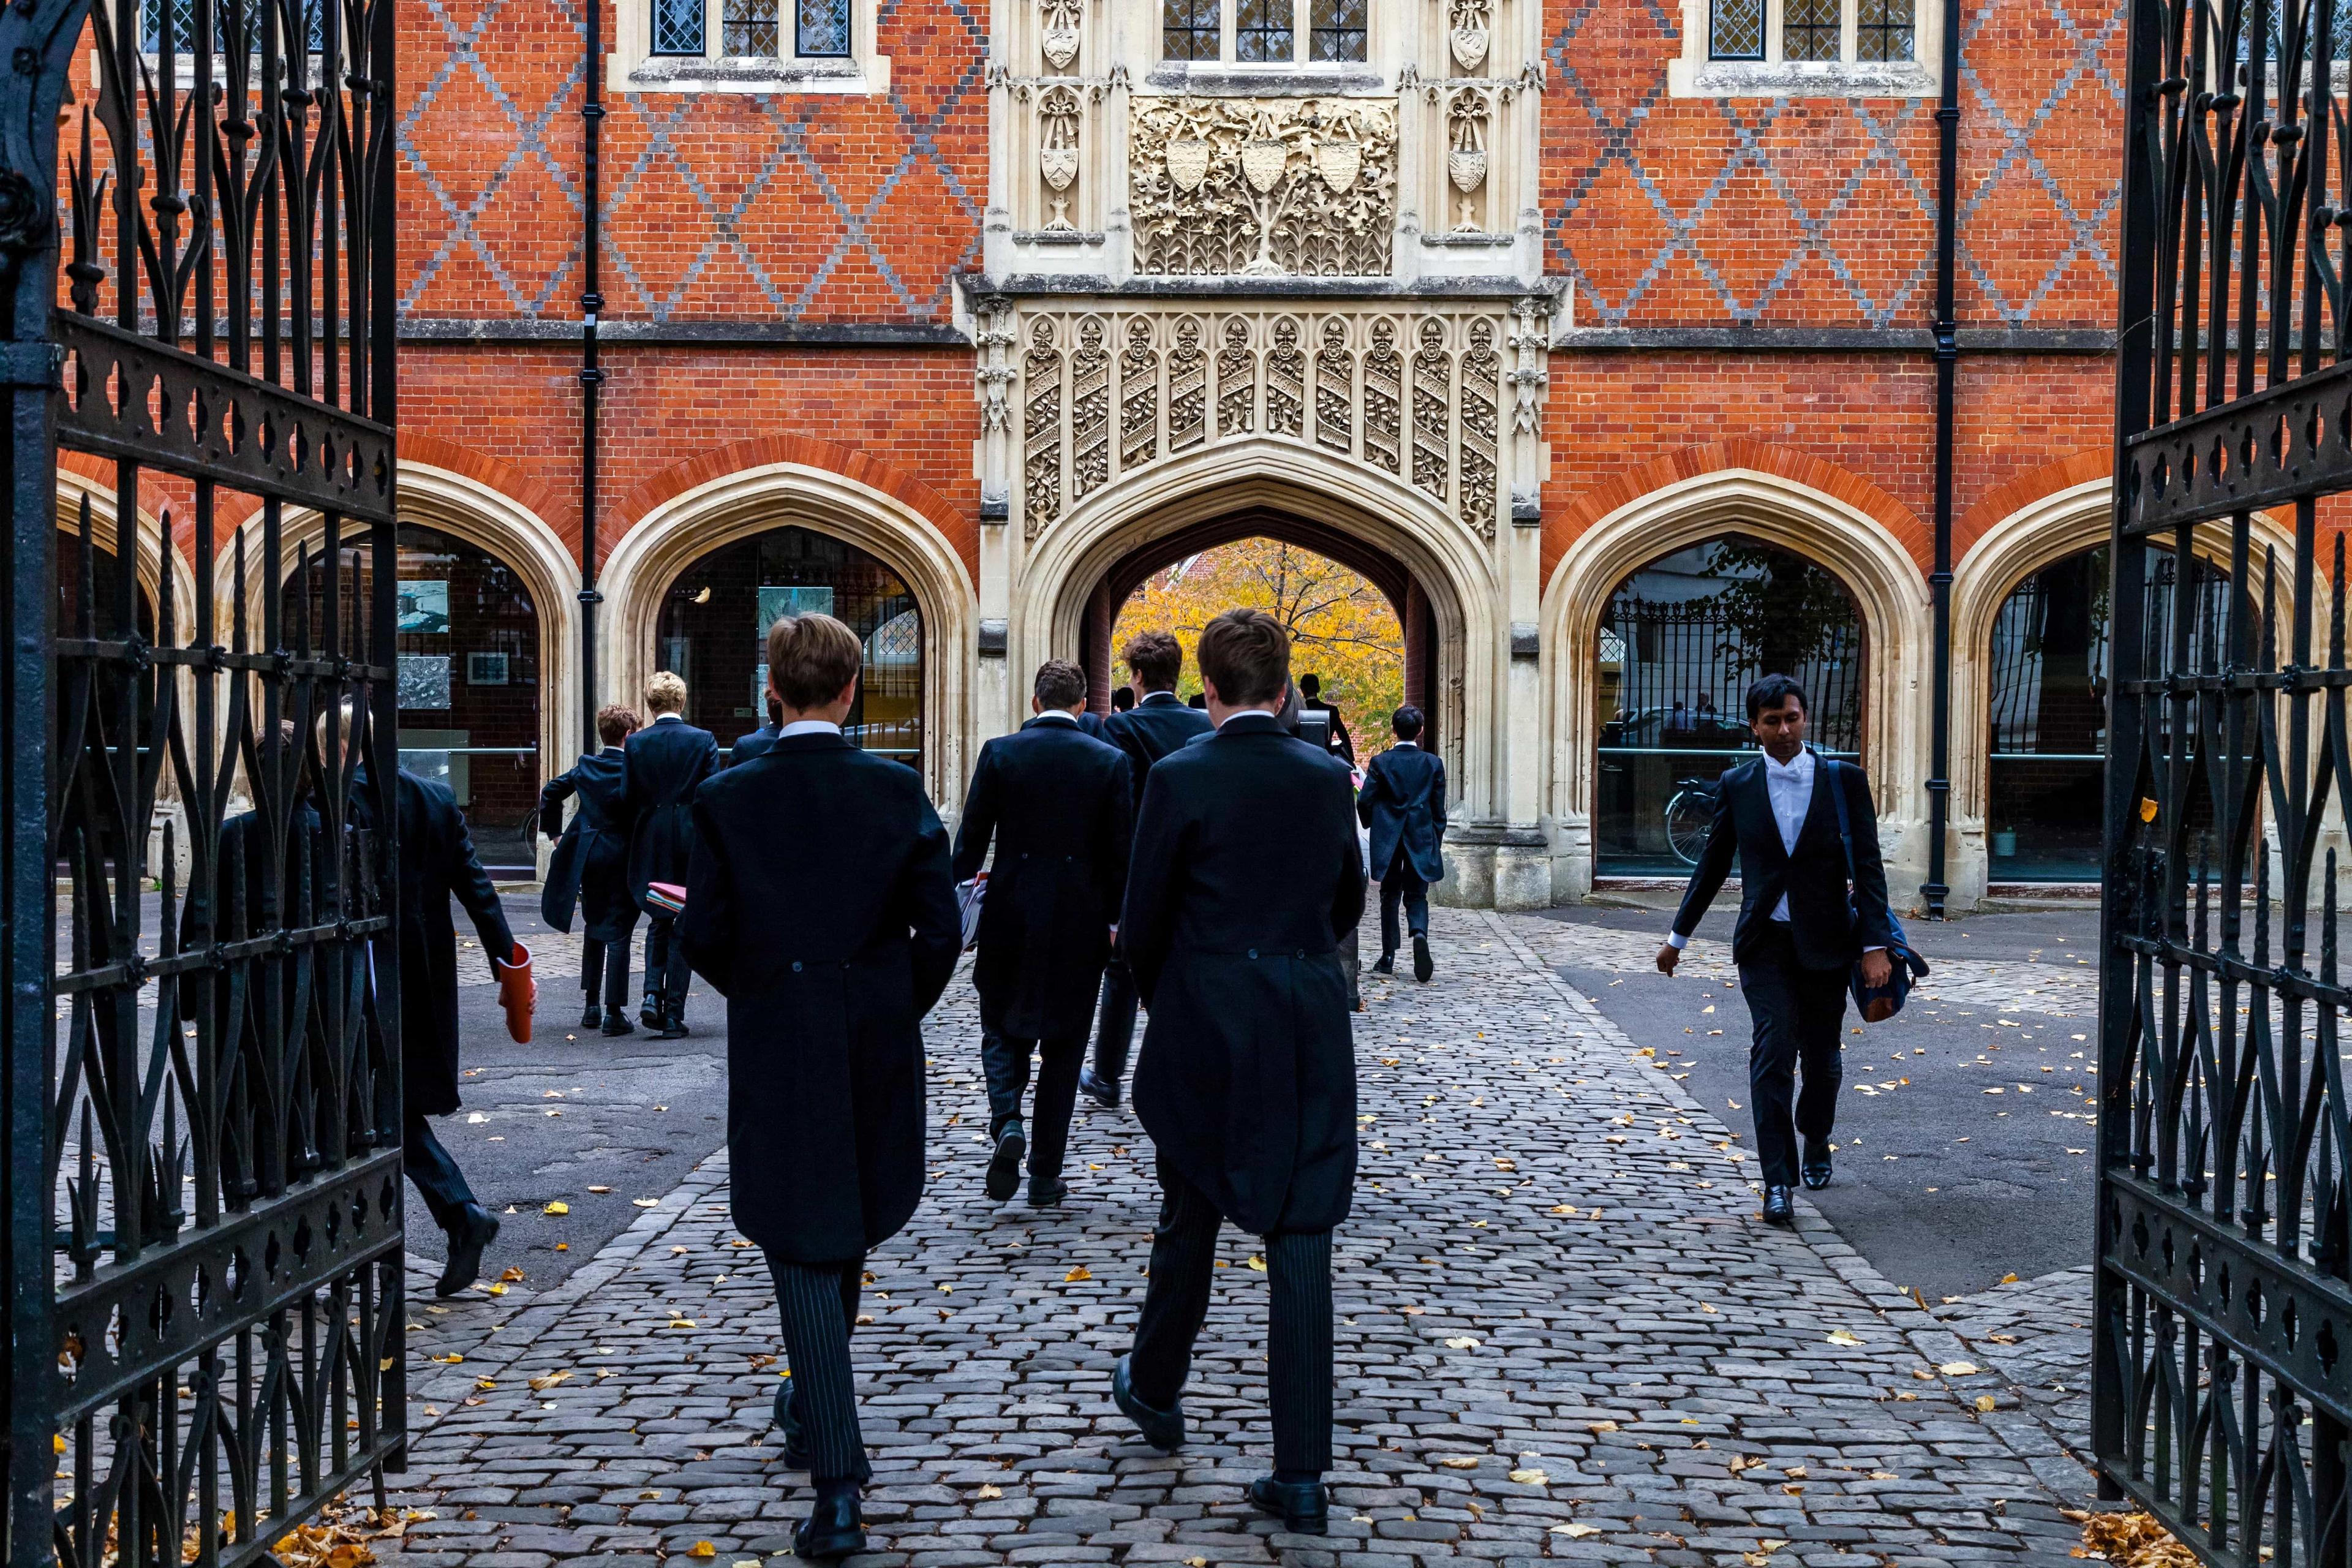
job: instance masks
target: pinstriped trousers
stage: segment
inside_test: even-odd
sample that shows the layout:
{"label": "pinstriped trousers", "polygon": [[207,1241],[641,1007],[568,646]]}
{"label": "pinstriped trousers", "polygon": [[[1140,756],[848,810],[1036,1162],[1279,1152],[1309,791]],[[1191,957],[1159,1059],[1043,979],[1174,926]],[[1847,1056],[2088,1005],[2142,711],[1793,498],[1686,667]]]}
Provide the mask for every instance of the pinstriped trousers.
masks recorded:
{"label": "pinstriped trousers", "polygon": [[854,1481],[862,1486],[871,1475],[856,1403],[849,1344],[862,1289],[864,1257],[838,1264],[808,1265],[783,1260],[771,1252],[766,1256],[774,1283],[791,1378],[793,1414],[808,1442],[813,1481]]}
{"label": "pinstriped trousers", "polygon": [[[1331,1232],[1274,1234],[1264,1238],[1269,1281],[1268,1384],[1276,1470],[1321,1472],[1330,1468],[1332,1454],[1332,1350]],[[1162,1410],[1174,1407],[1188,1379],[1192,1350],[1209,1307],[1222,1215],[1212,1200],[1162,1159],[1158,1167],[1164,1197],[1151,1255],[1150,1277],[1130,1362],[1131,1387],[1143,1403]]]}

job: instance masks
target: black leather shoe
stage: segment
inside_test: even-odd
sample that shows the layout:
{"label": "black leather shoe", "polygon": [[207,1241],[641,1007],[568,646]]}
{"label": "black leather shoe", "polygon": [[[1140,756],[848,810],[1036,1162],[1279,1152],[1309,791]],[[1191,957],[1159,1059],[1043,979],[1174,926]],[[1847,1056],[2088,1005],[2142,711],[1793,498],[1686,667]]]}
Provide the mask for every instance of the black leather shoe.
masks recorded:
{"label": "black leather shoe", "polygon": [[436,1287],[438,1297],[454,1297],[470,1286],[478,1277],[483,1251],[499,1236],[499,1221],[478,1204],[469,1203],[460,1214],[458,1226],[449,1233],[449,1258]]}
{"label": "black leather shoe", "polygon": [[1117,1109],[1120,1101],[1120,1087],[1116,1080],[1107,1080],[1097,1076],[1090,1067],[1082,1067],[1078,1080],[1079,1090],[1104,1109]]}
{"label": "black leather shoe", "polygon": [[1248,1500],[1262,1510],[1280,1516],[1289,1532],[1319,1535],[1328,1534],[1328,1498],[1322,1482],[1283,1483],[1269,1474],[1253,1480],[1248,1489]]}
{"label": "black leather shoe", "polygon": [[794,1414],[793,1385],[790,1380],[781,1382],[773,1401],[772,1417],[773,1426],[782,1433],[783,1447],[782,1460],[787,1470],[806,1471],[812,1465],[804,1434]]}
{"label": "black leather shoe", "polygon": [[1123,1355],[1115,1366],[1111,1392],[1117,1407],[1134,1424],[1148,1445],[1163,1452],[1171,1452],[1182,1446],[1186,1436],[1181,1402],[1170,1410],[1160,1411],[1147,1405],[1132,1391],[1129,1358]]}
{"label": "black leather shoe", "polygon": [[795,1529],[795,1554],[803,1561],[832,1561],[866,1552],[867,1543],[862,1526],[859,1493],[852,1489],[831,1495],[819,1495],[808,1519]]}
{"label": "black leather shoe", "polygon": [[607,1017],[602,1025],[601,1033],[605,1037],[617,1037],[635,1033],[635,1026],[621,1012],[616,1010],[614,1014]]}
{"label": "black leather shoe", "polygon": [[1395,972],[1394,955],[1391,952],[1383,953],[1371,967],[1373,972],[1377,973],[1392,975]]}
{"label": "black leather shoe", "polygon": [[1820,1191],[1831,1184],[1833,1169],[1832,1148],[1825,1140],[1809,1139],[1805,1140],[1801,1164],[1801,1174],[1803,1184],[1808,1190]]}
{"label": "black leather shoe", "polygon": [[650,1031],[660,1030],[663,1022],[657,998],[648,998],[641,1007],[637,1018],[639,1026]]}
{"label": "black leather shoe", "polygon": [[689,1031],[681,1015],[666,1018],[656,1032],[656,1038],[668,1040],[688,1037]]}
{"label": "black leather shoe", "polygon": [[1040,1208],[1058,1205],[1066,1199],[1069,1190],[1066,1184],[1058,1177],[1041,1179],[1032,1177],[1027,1200],[1030,1206]]}
{"label": "black leather shoe", "polygon": [[999,1131],[985,1179],[985,1191],[988,1197],[1000,1203],[1009,1201],[1019,1188],[1021,1164],[1026,1152],[1025,1133],[1020,1122],[1009,1122]]}
{"label": "black leather shoe", "polygon": [[1766,1188],[1761,1215],[1766,1223],[1792,1227],[1795,1222],[1792,1190],[1785,1185],[1773,1184]]}
{"label": "black leather shoe", "polygon": [[1425,984],[1430,980],[1433,972],[1433,964],[1427,940],[1425,936],[1414,936],[1413,941],[1413,973],[1416,980]]}
{"label": "black leather shoe", "polygon": [[603,1020],[603,1010],[601,1005],[593,1003],[585,1006],[580,1026],[583,1030],[602,1027]]}

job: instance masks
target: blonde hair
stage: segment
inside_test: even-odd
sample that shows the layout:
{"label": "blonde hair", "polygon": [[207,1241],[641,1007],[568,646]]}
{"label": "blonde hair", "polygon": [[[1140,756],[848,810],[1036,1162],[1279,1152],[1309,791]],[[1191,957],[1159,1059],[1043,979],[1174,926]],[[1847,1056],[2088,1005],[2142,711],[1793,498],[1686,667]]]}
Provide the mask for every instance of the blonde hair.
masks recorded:
{"label": "blonde hair", "polygon": [[647,708],[656,714],[681,712],[687,702],[688,688],[682,678],[674,672],[663,670],[653,675],[646,684],[645,697]]}

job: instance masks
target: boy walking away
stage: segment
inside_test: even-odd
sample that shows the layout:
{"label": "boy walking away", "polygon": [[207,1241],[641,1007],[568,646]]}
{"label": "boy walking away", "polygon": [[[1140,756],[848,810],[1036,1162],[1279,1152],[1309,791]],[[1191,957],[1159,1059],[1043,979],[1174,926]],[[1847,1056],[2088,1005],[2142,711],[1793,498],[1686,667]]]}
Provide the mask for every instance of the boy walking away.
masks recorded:
{"label": "boy walking away", "polygon": [[1442,839],[1446,826],[1444,770],[1441,759],[1420,745],[1425,720],[1420,710],[1409,704],[1396,710],[1391,721],[1396,743],[1370,759],[1356,809],[1370,832],[1370,866],[1380,881],[1382,952],[1374,970],[1391,975],[1400,942],[1400,904],[1412,939],[1414,978],[1426,984],[1434,971],[1429,942],[1428,886],[1443,879]]}
{"label": "boy walking away", "polygon": [[684,885],[688,879],[693,843],[691,805],[699,784],[719,770],[719,753],[713,735],[683,721],[688,687],[677,674],[661,670],[648,681],[645,698],[654,721],[629,737],[625,748],[625,808],[632,824],[629,870],[630,895],[651,919],[646,958],[646,995],[639,1021],[663,1039],[685,1037],[688,967],[686,952],[676,939],[677,910],[649,895],[651,884]]}
{"label": "boy walking away", "polygon": [[774,1407],[787,1468],[809,1470],[817,1496],[794,1538],[801,1560],[830,1560],[865,1551],[859,1494],[871,1472],[856,1407],[850,1350],[866,1256],[909,1220],[924,1190],[925,1071],[920,1022],[946,988],[962,942],[944,830],[914,771],[855,748],[839,729],[854,702],[864,649],[850,627],[824,614],[779,617],[767,637],[771,685],[785,719],[773,747],[704,784],[692,804],[695,845],[680,935],[694,969],[728,1001],[730,1187],[734,1225],[764,1251],[773,1279],[790,1372]]}
{"label": "boy walking away", "polygon": [[952,872],[959,882],[976,876],[994,842],[994,862],[980,918],[973,978],[981,1001],[992,1154],[985,1190],[998,1203],[1014,1195],[1025,1145],[1021,1112],[1034,1050],[1041,1055],[1029,1163],[1031,1206],[1051,1206],[1066,1196],[1062,1167],[1087,1036],[1124,890],[1130,830],[1129,765],[1122,752],[1083,732],[1076,721],[1088,698],[1087,674],[1075,663],[1055,659],[1040,666],[1034,683],[1033,717],[1017,732],[989,741],[980,752],[958,832]]}
{"label": "boy walking away", "polygon": [[[569,932],[575,910],[585,919],[581,984],[586,1001],[581,1028],[598,1028],[609,1037],[635,1032],[626,1014],[631,943],[639,911],[628,890],[629,825],[622,801],[625,782],[624,742],[639,725],[635,711],[615,704],[599,711],[596,728],[605,750],[582,754],[572,768],[544,785],[538,804],[541,826],[550,837],[561,837],[550,862],[542,900],[542,917],[551,928]],[[562,823],[562,802],[576,795],[579,804],[569,825]]]}

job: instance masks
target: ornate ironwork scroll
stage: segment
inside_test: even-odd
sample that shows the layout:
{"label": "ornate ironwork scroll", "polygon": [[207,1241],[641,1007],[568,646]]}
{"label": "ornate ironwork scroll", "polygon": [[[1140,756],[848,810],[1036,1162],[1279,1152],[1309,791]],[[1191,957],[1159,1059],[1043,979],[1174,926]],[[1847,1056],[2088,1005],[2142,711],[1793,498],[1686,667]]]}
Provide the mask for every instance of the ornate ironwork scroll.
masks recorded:
{"label": "ornate ironwork scroll", "polygon": [[[9,1564],[214,1568],[257,1561],[308,1515],[396,1462],[405,1436],[394,775],[394,16],[390,0],[198,0],[140,9],[27,0],[0,16],[15,69],[0,85],[0,373],[12,404],[5,757],[7,969],[5,1063]],[[79,453],[70,506],[60,504],[60,448]],[[69,66],[95,77],[96,92],[65,107]],[[59,171],[58,125],[74,147]]]}
{"label": "ornate ironwork scroll", "polygon": [[[2352,1124],[2347,1124],[2341,1019],[2352,994],[2338,969],[2339,847],[2352,783],[2343,533],[2322,520],[2322,498],[2352,488],[2345,289],[2352,132],[2337,65],[2340,0],[2133,0],[2130,16],[2116,437],[2102,985],[2094,1443],[2104,1487],[2146,1505],[2209,1563],[2343,1563],[2352,1486]],[[2182,563],[2200,554],[2227,572],[2220,615],[2201,571],[2152,572],[2159,551]],[[2273,528],[2293,531],[2285,554],[2259,542]]]}

